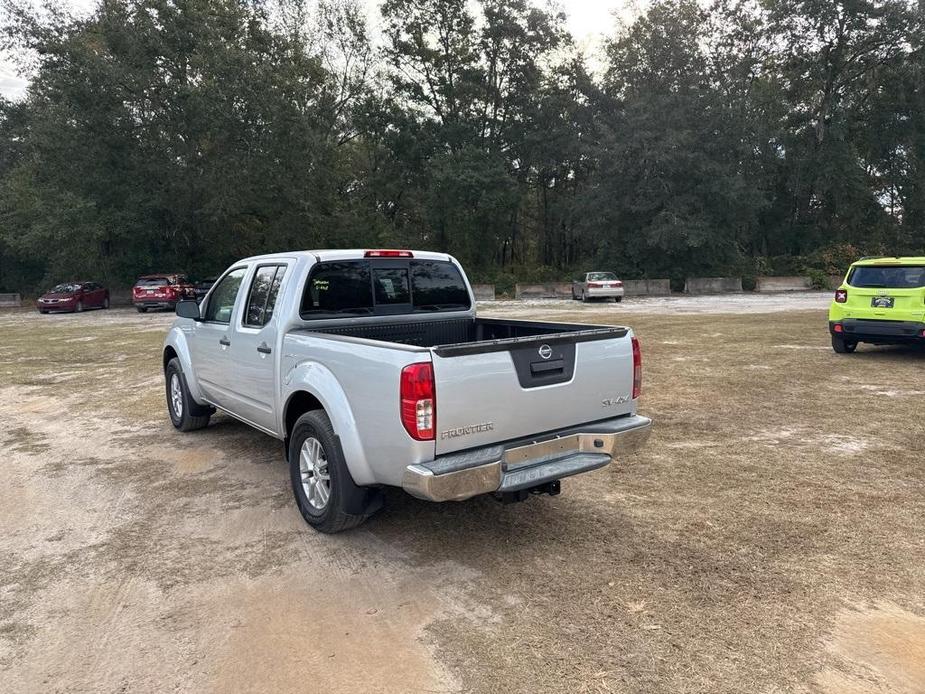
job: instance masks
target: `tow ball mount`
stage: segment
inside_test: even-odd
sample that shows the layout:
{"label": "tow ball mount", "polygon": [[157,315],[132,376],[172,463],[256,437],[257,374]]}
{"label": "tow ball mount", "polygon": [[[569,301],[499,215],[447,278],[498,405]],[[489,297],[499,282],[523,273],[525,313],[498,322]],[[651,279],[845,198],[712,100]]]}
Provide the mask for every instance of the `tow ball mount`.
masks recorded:
{"label": "tow ball mount", "polygon": [[503,492],[499,492],[494,495],[497,500],[504,504],[510,504],[524,501],[531,495],[536,495],[547,494],[553,497],[561,493],[561,484],[560,480],[554,480],[530,488],[513,491]]}

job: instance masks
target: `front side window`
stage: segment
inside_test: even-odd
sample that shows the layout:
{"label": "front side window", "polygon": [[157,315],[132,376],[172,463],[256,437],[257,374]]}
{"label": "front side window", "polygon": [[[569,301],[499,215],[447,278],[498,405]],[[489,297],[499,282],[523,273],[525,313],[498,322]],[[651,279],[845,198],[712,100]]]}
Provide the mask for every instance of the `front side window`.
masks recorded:
{"label": "front side window", "polygon": [[274,265],[259,267],[252,282],[248,298],[247,308],[244,318],[244,325],[251,327],[261,327],[267,324],[272,318],[281,282],[287,267]]}
{"label": "front side window", "polygon": [[858,266],[853,269],[848,279],[848,285],[859,288],[884,288],[911,289],[925,286],[925,266]]}
{"label": "front side window", "polygon": [[205,321],[224,323],[230,322],[237,294],[246,272],[246,268],[237,268],[225,275],[215,287],[210,296],[204,317]]}

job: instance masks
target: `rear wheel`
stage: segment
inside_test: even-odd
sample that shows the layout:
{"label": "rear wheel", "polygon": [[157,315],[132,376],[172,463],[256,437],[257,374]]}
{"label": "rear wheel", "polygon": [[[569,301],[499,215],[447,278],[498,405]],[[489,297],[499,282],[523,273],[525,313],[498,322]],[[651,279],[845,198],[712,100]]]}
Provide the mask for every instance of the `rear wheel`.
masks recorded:
{"label": "rear wheel", "polygon": [[831,340],[833,349],[836,353],[842,354],[846,354],[855,352],[857,345],[857,341],[849,341],[837,335],[833,335]]}
{"label": "rear wheel", "polygon": [[171,421],[174,427],[181,431],[192,431],[207,426],[212,412],[211,408],[197,404],[190,393],[178,359],[174,358],[169,361],[165,371],[167,404]]}
{"label": "rear wheel", "polygon": [[78,301],[75,306],[74,312],[82,312],[83,310],[83,306],[82,301]]}
{"label": "rear wheel", "polygon": [[361,511],[371,506],[366,501],[369,490],[357,486],[351,477],[329,418],[323,410],[313,410],[301,416],[294,424],[289,442],[288,454],[291,482],[296,502],[302,516],[309,525],[324,533],[336,533],[356,526],[365,521],[369,514]]}
{"label": "rear wheel", "polygon": [[589,300],[589,299],[585,293],[586,292],[582,291],[581,296],[581,300],[583,303],[587,303]]}
{"label": "rear wheel", "polygon": [[619,303],[622,302],[622,297],[617,296],[619,297],[614,297],[614,299],[615,303]]}
{"label": "rear wheel", "polygon": [[107,295],[107,297],[105,297],[102,304],[102,309],[106,309],[110,308],[110,299]]}
{"label": "rear wheel", "polygon": [[146,313],[148,309],[144,307],[140,306],[136,306],[137,311],[140,313]]}

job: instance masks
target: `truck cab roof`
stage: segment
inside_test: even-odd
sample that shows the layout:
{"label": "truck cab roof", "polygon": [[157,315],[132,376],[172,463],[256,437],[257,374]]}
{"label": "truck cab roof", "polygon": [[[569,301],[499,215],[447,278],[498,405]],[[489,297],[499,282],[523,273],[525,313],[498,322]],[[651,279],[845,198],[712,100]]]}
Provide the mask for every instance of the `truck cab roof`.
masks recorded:
{"label": "truck cab roof", "polygon": [[[241,262],[262,261],[269,261],[287,258],[296,258],[301,257],[311,259],[317,262],[323,262],[343,260],[357,260],[365,258],[369,252],[382,252],[377,249],[319,249],[317,250],[302,250],[259,255],[246,258]],[[410,253],[409,258],[429,260],[451,261],[453,257],[448,254],[428,251],[408,250],[401,253]]]}

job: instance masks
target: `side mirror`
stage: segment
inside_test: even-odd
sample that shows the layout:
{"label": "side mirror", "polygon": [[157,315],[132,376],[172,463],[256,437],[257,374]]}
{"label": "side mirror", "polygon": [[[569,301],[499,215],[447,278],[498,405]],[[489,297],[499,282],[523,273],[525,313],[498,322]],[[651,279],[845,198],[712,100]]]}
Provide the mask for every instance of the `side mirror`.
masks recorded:
{"label": "side mirror", "polygon": [[200,308],[198,303],[193,300],[181,300],[176,305],[176,313],[179,317],[188,318],[195,320],[201,320]]}

